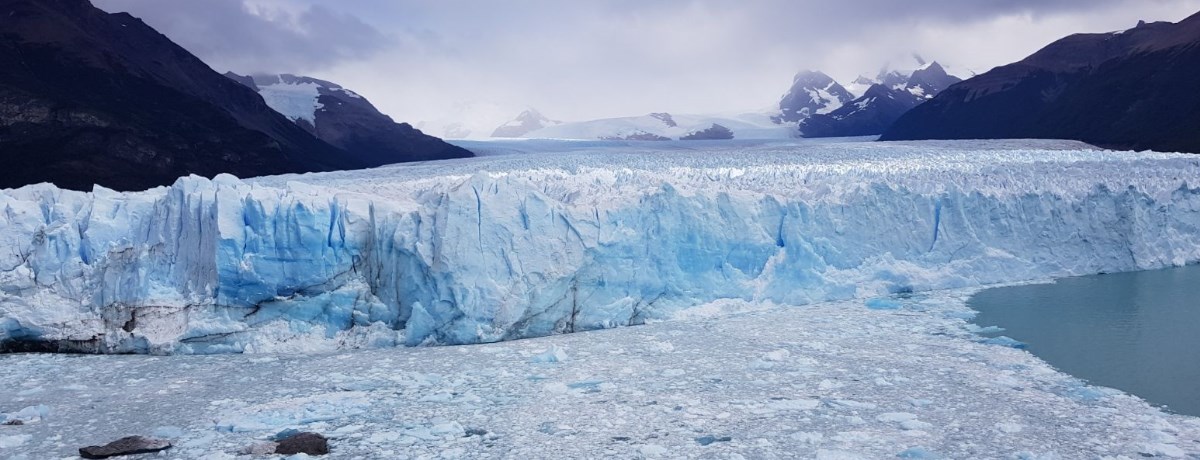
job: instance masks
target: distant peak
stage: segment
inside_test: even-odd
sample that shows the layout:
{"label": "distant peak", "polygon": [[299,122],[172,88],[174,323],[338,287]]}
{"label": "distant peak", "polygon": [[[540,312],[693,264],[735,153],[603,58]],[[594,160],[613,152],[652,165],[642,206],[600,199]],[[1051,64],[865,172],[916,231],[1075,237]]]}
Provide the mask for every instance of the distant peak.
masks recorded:
{"label": "distant peak", "polygon": [[937,61],[933,61],[933,62],[926,66],[913,72],[914,77],[919,74],[930,75],[939,75],[937,76],[947,75],[947,73],[943,66],[940,65]]}
{"label": "distant peak", "polygon": [[793,83],[804,81],[818,81],[833,80],[828,75],[820,71],[808,70],[803,70],[794,75]]}

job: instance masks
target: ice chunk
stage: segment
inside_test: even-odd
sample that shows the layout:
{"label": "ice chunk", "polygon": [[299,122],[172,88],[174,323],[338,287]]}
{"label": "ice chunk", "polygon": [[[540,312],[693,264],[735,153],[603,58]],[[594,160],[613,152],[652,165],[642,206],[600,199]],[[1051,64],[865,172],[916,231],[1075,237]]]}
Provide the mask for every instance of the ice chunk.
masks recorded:
{"label": "ice chunk", "polygon": [[529,361],[533,363],[559,363],[567,361],[569,359],[567,353],[560,347],[553,345],[547,349],[533,356]]}
{"label": "ice chunk", "polygon": [[0,449],[13,448],[23,445],[32,438],[32,435],[25,434],[23,435],[0,435]]}
{"label": "ice chunk", "polygon": [[874,298],[866,301],[865,304],[869,309],[878,310],[894,310],[899,309],[903,306],[900,302],[890,299],[882,298]]}
{"label": "ice chunk", "polygon": [[1006,336],[998,336],[996,337],[988,338],[981,340],[982,343],[1019,349],[1024,349],[1028,346],[1026,344]]}
{"label": "ice chunk", "polygon": [[820,401],[816,399],[778,399],[770,401],[767,405],[768,408],[773,410],[780,411],[810,410],[815,409],[820,405]]}
{"label": "ice chunk", "polygon": [[0,414],[5,422],[19,421],[26,424],[40,421],[49,416],[51,411],[49,407],[45,405],[38,405],[34,406],[29,406],[12,413]]}

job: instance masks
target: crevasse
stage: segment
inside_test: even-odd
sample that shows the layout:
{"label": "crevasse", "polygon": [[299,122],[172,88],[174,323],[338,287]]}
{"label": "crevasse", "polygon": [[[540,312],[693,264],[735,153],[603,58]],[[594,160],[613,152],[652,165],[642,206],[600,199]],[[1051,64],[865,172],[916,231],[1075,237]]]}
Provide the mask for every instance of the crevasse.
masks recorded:
{"label": "crevasse", "polygon": [[0,342],[96,352],[198,353],[325,349],[341,347],[477,343],[636,324],[670,317],[683,309],[726,298],[797,305],[827,300],[1176,265],[1200,261],[1200,188],[1200,161],[1181,155],[937,143],[748,146],[735,151],[635,151],[627,147],[553,155],[535,154],[363,171],[241,180],[227,176],[182,178],[171,186],[135,193],[63,191],[45,184],[0,192]]}

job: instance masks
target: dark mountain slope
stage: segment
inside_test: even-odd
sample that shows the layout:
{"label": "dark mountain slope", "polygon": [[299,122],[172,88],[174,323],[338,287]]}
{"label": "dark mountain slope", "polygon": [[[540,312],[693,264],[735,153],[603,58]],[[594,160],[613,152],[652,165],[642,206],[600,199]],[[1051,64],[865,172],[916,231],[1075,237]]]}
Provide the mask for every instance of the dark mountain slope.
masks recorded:
{"label": "dark mountain slope", "polygon": [[[268,105],[283,98],[293,108],[304,95],[295,95],[293,89],[308,88],[316,98],[308,103],[314,110],[302,115],[284,113],[299,126],[318,138],[345,151],[345,158],[369,167],[402,162],[471,157],[473,153],[425,134],[406,123],[398,123],[378,110],[367,99],[335,83],[309,77],[290,75],[258,75],[250,77],[227,73],[226,76],[258,92],[266,98]],[[281,112],[287,108],[280,107]]]}
{"label": "dark mountain slope", "polygon": [[895,71],[881,72],[880,83],[874,84],[860,97],[827,114],[817,114],[798,123],[800,134],[805,137],[837,137],[878,135],[887,129],[907,111],[962,80],[950,74],[936,61],[908,74]]}
{"label": "dark mountain slope", "polygon": [[1200,13],[1177,23],[1141,23],[1134,29],[1112,34],[1078,34],[1059,40],[1018,63],[1000,67],[952,87],[901,117],[880,139],[884,140],[994,138],[1054,138],[1073,139],[1108,147],[1200,152],[1200,94],[1197,77],[1200,73]]}
{"label": "dark mountain slope", "polygon": [[881,84],[874,84],[866,91],[863,96],[847,104],[828,114],[814,116],[800,122],[799,128],[803,137],[839,137],[876,135],[884,131],[898,118],[906,112],[921,103],[924,99],[906,90],[889,88]]}
{"label": "dark mountain slope", "polygon": [[90,189],[94,183],[121,190],[140,189],[173,182],[179,176],[192,173],[209,176],[224,172],[243,176],[362,167],[341,157],[339,150],[312,137],[270,109],[254,92],[225,78],[130,14],[107,14],[84,0],[0,0],[0,156],[7,166],[0,172],[0,188],[48,181],[67,188]]}

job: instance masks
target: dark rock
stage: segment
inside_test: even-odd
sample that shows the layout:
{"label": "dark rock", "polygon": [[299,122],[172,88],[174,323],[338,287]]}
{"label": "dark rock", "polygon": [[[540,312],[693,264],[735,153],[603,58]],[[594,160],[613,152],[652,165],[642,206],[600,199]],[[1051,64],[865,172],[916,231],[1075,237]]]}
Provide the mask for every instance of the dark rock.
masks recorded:
{"label": "dark rock", "polygon": [[112,457],[156,452],[172,448],[171,442],[165,440],[138,436],[128,436],[102,446],[90,446],[79,449],[80,456],[86,459],[102,459]]}
{"label": "dark rock", "polygon": [[647,141],[667,141],[671,140],[670,138],[654,134],[640,131],[621,136],[606,136],[599,138],[602,140],[624,140]]}
{"label": "dark rock", "polygon": [[278,441],[275,451],[276,454],[287,455],[293,455],[301,453],[309,455],[324,455],[330,452],[327,438],[319,434],[310,432],[303,432]]}
{"label": "dark rock", "polygon": [[728,140],[734,138],[734,133],[728,128],[719,124],[714,123],[712,126],[703,130],[692,132],[680,138],[682,140]]}
{"label": "dark rock", "polygon": [[1125,149],[1200,152],[1200,92],[1195,90],[1196,75],[1200,74],[1200,13],[1176,23],[1141,23],[1136,27],[1119,33],[1075,34],[1056,41],[1019,62],[997,68],[951,87],[903,116],[881,136],[881,140],[1010,138],[1046,138],[1079,140],[1101,146]]}
{"label": "dark rock", "polygon": [[663,112],[661,113],[653,113],[649,114],[650,117],[655,118],[663,122],[666,126],[671,127],[678,127],[677,123],[674,121],[672,116],[668,113]]}

